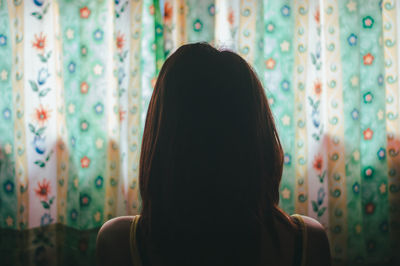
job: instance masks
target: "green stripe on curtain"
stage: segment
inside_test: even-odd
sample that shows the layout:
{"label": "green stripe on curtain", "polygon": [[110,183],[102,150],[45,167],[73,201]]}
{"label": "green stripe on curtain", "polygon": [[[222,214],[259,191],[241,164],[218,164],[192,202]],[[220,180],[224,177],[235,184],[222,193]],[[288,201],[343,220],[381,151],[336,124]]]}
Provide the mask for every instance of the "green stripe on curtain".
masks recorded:
{"label": "green stripe on curtain", "polygon": [[[79,11],[76,5],[67,1],[59,1],[60,17],[60,25],[63,42],[62,41],[63,61],[63,71],[65,94],[65,105],[67,110],[66,115],[66,126],[70,129],[79,129],[79,120],[81,101],[81,87],[84,92],[88,90],[88,86],[82,82],[79,76],[81,72],[81,55],[82,51],[87,55],[88,48],[81,44],[80,38]],[[72,132],[68,134],[69,138],[67,143],[70,148],[70,152],[68,180],[67,204],[66,213],[66,224],[80,229],[79,216],[80,209],[79,200],[79,168],[80,162],[79,157],[75,148],[77,144],[77,136]],[[69,72],[69,67],[73,68],[75,64],[76,69],[74,73]],[[72,77],[73,73],[75,77]]]}
{"label": "green stripe on curtain", "polygon": [[[343,96],[343,104],[345,143],[345,149],[347,185],[346,184],[348,216],[347,219],[348,243],[348,247],[352,247],[347,250],[347,255],[350,261],[360,261],[365,255],[365,249],[358,243],[363,243],[362,224],[361,194],[360,157],[360,96],[360,88],[359,84],[360,70],[360,54],[359,56],[360,43],[358,14],[357,10],[349,9],[346,1],[339,1],[338,4],[339,9],[340,43],[341,56]],[[359,4],[355,1],[355,5]]]}
{"label": "green stripe on curtain", "polygon": [[214,43],[214,28],[215,20],[214,22],[215,10],[215,0],[204,0],[200,1],[196,0],[187,0],[186,3],[187,7],[186,22],[187,35],[187,39],[189,43],[194,42],[207,42]]}
{"label": "green stripe on curtain", "polygon": [[256,35],[255,39],[254,54],[255,56],[253,64],[254,69],[255,69],[258,76],[262,83],[264,83],[264,77],[263,79],[265,65],[264,64],[264,51],[265,47],[264,36],[265,29],[264,16],[264,5],[265,5],[264,1],[257,1],[256,11],[255,16],[256,14],[255,36]]}
{"label": "green stripe on curtain", "polygon": [[268,1],[264,0],[264,27],[263,31],[264,39],[264,81],[265,87],[271,108],[274,114],[276,124],[278,129],[284,152],[284,168],[280,191],[280,205],[282,209],[291,214],[295,212],[295,165],[294,161],[295,153],[294,145],[295,141],[295,127],[293,123],[287,123],[287,117],[290,119],[294,111],[294,86],[292,78],[293,77],[294,59],[293,41],[294,31],[294,15],[290,13],[286,13],[287,10],[293,10],[293,1]]}
{"label": "green stripe on curtain", "polygon": [[155,20],[154,16],[155,14],[155,10],[153,0],[143,0],[142,19],[141,48],[140,52],[141,64],[141,88],[142,92],[141,96],[141,110],[136,110],[141,113],[140,130],[142,134],[144,128],[148,106],[151,98],[156,79],[157,68],[156,63],[157,57],[156,59]]}
{"label": "green stripe on curtain", "polygon": [[359,59],[360,65],[360,90],[361,94],[360,121],[360,128],[361,136],[360,140],[361,168],[361,173],[362,187],[361,191],[363,214],[363,221],[362,230],[364,235],[366,255],[366,260],[370,262],[378,262],[389,255],[389,242],[387,239],[389,235],[388,214],[388,200],[387,189],[381,189],[382,184],[387,186],[388,172],[385,152],[386,144],[385,103],[385,89],[383,85],[384,65],[383,59],[382,32],[382,14],[380,2],[371,0],[359,2],[359,11],[358,22],[360,29],[360,55]]}
{"label": "green stripe on curtain", "polygon": [[[109,66],[102,54],[107,49],[106,36],[112,32],[105,32],[105,25],[108,19],[113,19],[108,15],[106,2],[99,3],[91,1],[83,2],[79,5],[66,1],[60,1],[61,16],[60,20],[63,37],[63,69],[65,93],[65,102],[67,109],[66,125],[69,131],[69,145],[71,152],[68,183],[67,206],[67,225],[83,229],[91,228],[101,225],[102,221],[104,201],[104,186],[113,181],[106,178],[106,171],[107,132],[106,101],[107,81],[105,76]],[[103,180],[98,182],[99,178]]]}
{"label": "green stripe on curtain", "polygon": [[155,23],[154,21],[155,31],[155,41],[156,69],[156,74],[157,76],[164,62],[165,58],[164,45],[164,41],[163,34],[164,30],[162,17],[160,9],[160,1],[158,0],[154,0],[153,3],[155,11],[154,17]]}
{"label": "green stripe on curtain", "polygon": [[17,228],[17,194],[16,190],[18,189],[15,175],[14,144],[14,128],[13,113],[15,112],[13,104],[12,73],[12,45],[12,40],[9,21],[7,1],[3,0],[0,5],[0,91],[1,95],[0,100],[0,180],[0,227],[9,228]]}

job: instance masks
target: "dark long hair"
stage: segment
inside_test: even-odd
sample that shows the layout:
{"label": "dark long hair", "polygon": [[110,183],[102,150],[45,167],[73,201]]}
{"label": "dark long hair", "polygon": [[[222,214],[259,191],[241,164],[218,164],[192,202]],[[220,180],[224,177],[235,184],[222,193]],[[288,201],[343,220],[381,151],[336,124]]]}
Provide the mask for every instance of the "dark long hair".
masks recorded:
{"label": "dark long hair", "polygon": [[144,236],[149,240],[151,252],[163,260],[163,265],[255,265],[260,262],[262,239],[267,231],[276,236],[273,219],[274,213],[278,212],[279,188],[282,173],[283,155],[282,149],[263,87],[252,68],[238,55],[230,51],[220,51],[207,44],[197,43],[182,46],[166,60],[159,74],[148,109],[141,150],[139,181],[142,206],[140,226]]}

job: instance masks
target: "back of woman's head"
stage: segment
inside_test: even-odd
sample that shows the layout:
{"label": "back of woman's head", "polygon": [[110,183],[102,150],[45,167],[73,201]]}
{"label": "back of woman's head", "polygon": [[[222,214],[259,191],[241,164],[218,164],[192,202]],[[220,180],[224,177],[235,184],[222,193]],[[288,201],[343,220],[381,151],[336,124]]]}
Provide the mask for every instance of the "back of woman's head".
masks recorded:
{"label": "back of woman's head", "polygon": [[261,237],[272,225],[272,214],[279,200],[279,185],[282,169],[282,151],[263,87],[251,67],[238,55],[229,51],[220,51],[207,44],[197,43],[182,46],[166,60],[158,77],[148,110],[141,151],[139,183],[142,200],[142,216],[141,225],[146,236],[152,244],[152,250],[162,258],[166,265],[256,265],[261,251]]}

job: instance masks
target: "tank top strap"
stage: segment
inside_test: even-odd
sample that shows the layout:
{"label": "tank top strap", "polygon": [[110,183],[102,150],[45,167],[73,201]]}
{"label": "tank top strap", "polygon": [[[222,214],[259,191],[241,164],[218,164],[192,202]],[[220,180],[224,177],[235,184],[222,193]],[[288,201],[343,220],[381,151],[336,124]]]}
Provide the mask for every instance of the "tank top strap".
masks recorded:
{"label": "tank top strap", "polygon": [[294,222],[298,225],[299,229],[299,234],[296,238],[295,243],[295,250],[294,265],[296,266],[300,265],[301,266],[305,266],[306,264],[307,239],[307,230],[306,225],[301,215],[293,214],[291,216]]}
{"label": "tank top strap", "polygon": [[133,266],[140,266],[142,265],[141,262],[138,249],[137,242],[136,234],[137,230],[137,226],[140,216],[141,215],[137,215],[133,217],[130,228],[130,247],[131,255]]}

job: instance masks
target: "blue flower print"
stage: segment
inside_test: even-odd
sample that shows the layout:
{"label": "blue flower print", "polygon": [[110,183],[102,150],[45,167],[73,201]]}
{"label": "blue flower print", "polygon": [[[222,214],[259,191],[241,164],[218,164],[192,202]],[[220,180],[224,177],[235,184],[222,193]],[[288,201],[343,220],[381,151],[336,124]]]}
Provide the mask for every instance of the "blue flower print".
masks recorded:
{"label": "blue flower print", "polygon": [[353,109],[351,113],[351,116],[353,120],[358,120],[359,116],[359,111],[357,109]]}
{"label": "blue flower print", "polygon": [[379,160],[383,160],[385,158],[386,154],[386,150],[384,148],[380,148],[377,153],[378,158]]}
{"label": "blue flower print", "polygon": [[291,158],[290,154],[285,153],[284,156],[284,165],[290,165],[291,163]]}
{"label": "blue flower print", "polygon": [[347,40],[350,46],[355,46],[357,43],[357,39],[358,39],[356,35],[352,33],[351,33],[348,38]]}
{"label": "blue flower print", "polygon": [[318,201],[318,205],[321,205],[322,204],[326,194],[325,193],[324,189],[321,187],[318,192],[318,196],[317,201]]}
{"label": "blue flower print", "polygon": [[384,82],[384,78],[382,74],[379,74],[377,80],[379,86],[382,86]]}
{"label": "blue flower print", "polygon": [[121,85],[123,81],[123,79],[124,79],[126,75],[123,67],[120,67],[118,70],[118,81],[119,85]]}
{"label": "blue flower print", "polygon": [[320,123],[320,119],[319,110],[317,108],[313,107],[312,114],[312,121],[315,128],[319,128],[321,121]]}
{"label": "blue flower print", "polygon": [[3,115],[4,119],[9,120],[11,117],[11,110],[9,108],[5,108],[3,111]]}
{"label": "blue flower print", "polygon": [[70,73],[74,73],[76,68],[76,64],[75,63],[71,61],[68,66],[68,69]]}
{"label": "blue flower print", "polygon": [[74,148],[76,144],[76,139],[73,135],[71,138],[71,146]]}
{"label": "blue flower print", "polygon": [[0,35],[0,48],[2,46],[6,46],[7,44],[7,37],[5,35],[1,34]]}
{"label": "blue flower print", "polygon": [[380,229],[382,233],[387,233],[388,231],[389,226],[387,221],[383,221],[379,226]]}
{"label": "blue flower print", "polygon": [[75,221],[77,219],[78,213],[74,208],[70,213],[70,216],[71,220]]}
{"label": "blue flower print", "polygon": [[33,144],[35,151],[39,154],[44,154],[46,150],[46,147],[45,138],[37,135],[35,135],[34,139]]}
{"label": "blue flower print", "polygon": [[93,34],[93,38],[97,41],[101,41],[103,38],[104,32],[100,29],[98,29],[94,31]]}
{"label": "blue flower print", "polygon": [[208,7],[208,11],[210,16],[214,16],[215,14],[215,6],[216,5],[212,4]]}
{"label": "blue flower print", "polygon": [[353,184],[352,189],[354,193],[358,194],[360,191],[360,186],[358,182],[357,182]]}
{"label": "blue flower print", "polygon": [[34,4],[40,7],[42,6],[45,0],[33,0]]}
{"label": "blue flower print", "polygon": [[94,111],[95,109],[96,114],[102,114],[104,109],[104,108],[103,104],[99,102],[100,103],[97,103],[94,107]]}
{"label": "blue flower print", "polygon": [[39,85],[43,85],[47,80],[50,75],[48,72],[47,68],[41,68],[38,73],[38,76],[37,81]]}
{"label": "blue flower print", "polygon": [[284,5],[281,9],[281,14],[286,17],[290,16],[290,7],[286,5]]}
{"label": "blue flower print", "polygon": [[290,90],[290,82],[286,80],[284,80],[281,82],[281,86],[282,90],[286,91]]}
{"label": "blue flower print", "polygon": [[47,225],[52,223],[54,219],[52,218],[50,214],[46,213],[41,217],[41,226]]}
{"label": "blue flower print", "polygon": [[104,180],[102,176],[98,176],[95,180],[95,185],[97,188],[101,188],[103,184],[103,180]]}

